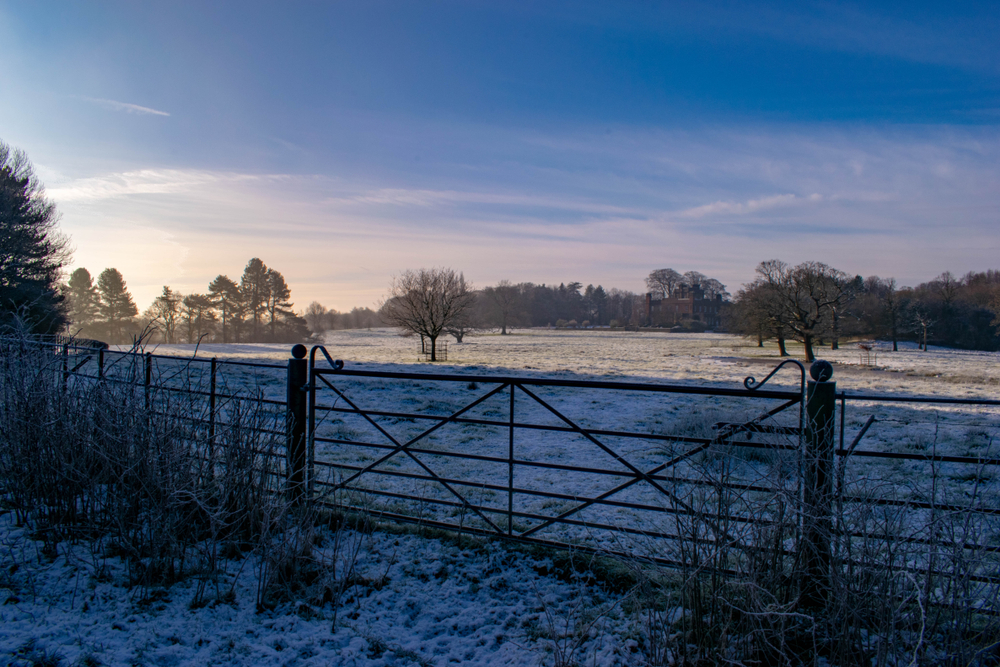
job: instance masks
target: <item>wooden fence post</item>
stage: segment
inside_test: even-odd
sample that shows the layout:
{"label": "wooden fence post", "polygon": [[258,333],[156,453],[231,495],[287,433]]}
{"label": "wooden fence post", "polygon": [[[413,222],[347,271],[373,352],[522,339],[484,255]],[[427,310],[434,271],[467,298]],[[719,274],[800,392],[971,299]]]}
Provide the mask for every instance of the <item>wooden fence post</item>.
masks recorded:
{"label": "wooden fence post", "polygon": [[836,383],[832,381],[833,369],[829,362],[816,360],[809,369],[812,379],[807,382],[806,418],[804,444],[802,540],[800,556],[804,571],[802,586],[802,600],[808,606],[822,606],[829,601],[832,528],[833,468],[835,445],[835,423]]}
{"label": "wooden fence post", "polygon": [[287,414],[286,418],[287,440],[287,466],[286,473],[288,498],[294,505],[303,505],[307,499],[307,451],[306,432],[308,408],[308,363],[305,357],[308,351],[304,345],[294,345],[291,351],[293,358],[288,360],[287,383]]}

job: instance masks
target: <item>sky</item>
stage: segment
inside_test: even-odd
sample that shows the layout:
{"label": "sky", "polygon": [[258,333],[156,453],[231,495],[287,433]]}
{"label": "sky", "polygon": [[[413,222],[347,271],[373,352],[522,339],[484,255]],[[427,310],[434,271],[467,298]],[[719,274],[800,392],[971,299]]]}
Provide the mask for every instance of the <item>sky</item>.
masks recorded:
{"label": "sky", "polygon": [[258,257],[284,275],[300,310],[314,300],[338,310],[377,305],[393,276],[407,269],[449,266],[480,287],[505,279],[549,284],[575,281],[642,292],[649,271],[668,267],[717,277],[735,293],[762,260],[821,261],[851,274],[891,276],[912,286],[948,270],[956,274],[1000,268],[1000,8],[997,3],[686,2],[168,2],[0,2],[0,140],[28,152],[75,250],[68,269],[120,269],[141,310],[167,285],[182,293],[203,292],[219,273],[238,280],[249,258]]}

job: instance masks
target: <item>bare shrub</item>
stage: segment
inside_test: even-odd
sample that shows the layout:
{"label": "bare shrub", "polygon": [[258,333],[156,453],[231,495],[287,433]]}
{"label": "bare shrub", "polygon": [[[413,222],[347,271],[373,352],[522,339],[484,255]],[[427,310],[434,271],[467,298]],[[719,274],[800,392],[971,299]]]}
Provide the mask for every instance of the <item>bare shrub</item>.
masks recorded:
{"label": "bare shrub", "polygon": [[[168,583],[190,572],[217,567],[218,546],[222,541],[251,542],[260,535],[282,493],[283,414],[273,411],[254,393],[236,395],[218,409],[214,448],[208,446],[204,402],[193,401],[190,394],[168,390],[165,385],[184,386],[196,381],[188,368],[164,370],[153,368],[138,346],[132,354],[115,355],[101,380],[82,379],[67,372],[62,349],[21,338],[3,339],[4,362],[0,374],[0,495],[20,523],[29,525],[35,535],[51,541],[84,538],[127,561],[131,583],[145,585]],[[149,386],[144,382],[148,367],[152,371]]]}

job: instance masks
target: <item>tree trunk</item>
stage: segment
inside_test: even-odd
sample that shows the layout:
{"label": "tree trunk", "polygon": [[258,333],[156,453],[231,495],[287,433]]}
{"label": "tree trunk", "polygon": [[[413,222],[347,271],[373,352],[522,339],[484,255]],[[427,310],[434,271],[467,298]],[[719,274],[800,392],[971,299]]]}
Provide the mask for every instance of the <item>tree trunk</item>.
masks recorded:
{"label": "tree trunk", "polygon": [[428,338],[430,338],[431,346],[431,361],[434,362],[436,361],[436,336],[432,336]]}
{"label": "tree trunk", "polygon": [[777,338],[779,348],[780,356],[785,357],[789,356],[786,348],[785,339],[783,335],[779,334]]}
{"label": "tree trunk", "polygon": [[761,331],[758,331],[758,348],[763,348],[764,346],[764,340],[763,335]]}
{"label": "tree trunk", "polygon": [[839,316],[836,310],[834,310],[833,315],[833,326],[832,335],[831,350],[839,350]]}
{"label": "tree trunk", "polygon": [[805,359],[807,362],[811,362],[815,360],[813,349],[813,336],[809,334],[803,335],[803,342],[805,350]]}

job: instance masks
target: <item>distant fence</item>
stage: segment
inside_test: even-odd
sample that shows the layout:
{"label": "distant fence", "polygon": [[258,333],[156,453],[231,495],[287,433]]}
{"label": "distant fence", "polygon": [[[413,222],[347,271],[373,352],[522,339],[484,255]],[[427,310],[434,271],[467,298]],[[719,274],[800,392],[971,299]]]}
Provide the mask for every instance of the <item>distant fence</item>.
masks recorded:
{"label": "distant fence", "polygon": [[[242,402],[253,401],[269,409],[274,421],[256,426],[262,436],[287,438],[283,469],[290,500],[473,535],[648,560],[679,568],[692,568],[693,546],[724,555],[697,567],[727,574],[746,570],[763,557],[780,560],[778,568],[799,573],[820,598],[830,576],[874,569],[922,575],[941,603],[955,603],[958,578],[983,612],[994,613],[1000,574],[1000,401],[991,399],[900,396],[838,392],[826,366],[815,364],[811,381],[800,363],[784,361],[760,382],[748,377],[742,387],[602,381],[473,373],[407,373],[354,369],[332,359],[324,348],[296,346],[287,365],[114,351],[72,341],[29,343],[52,352],[67,391],[80,382],[129,382],[149,397],[148,409],[159,410],[157,396],[182,395],[194,406],[188,437],[204,444],[206,456],[213,457],[218,432]],[[793,390],[762,388],[780,371],[793,373]],[[26,341],[0,341],[8,361]]]}
{"label": "distant fence", "polygon": [[[285,389],[285,365],[192,357],[188,358],[155,354],[138,350],[115,350],[98,341],[48,337],[42,340],[0,339],[0,350],[8,363],[17,363],[22,356],[37,364],[37,355],[23,355],[28,351],[47,351],[51,356],[48,366],[61,376],[63,391],[72,391],[78,387],[100,383],[130,387],[140,394],[140,402],[149,413],[171,417],[171,436],[193,444],[210,466],[222,464],[227,431],[235,429],[259,439],[278,439],[284,442],[287,436],[286,424],[287,402],[275,389]],[[283,451],[271,468],[283,476],[287,475]]]}

